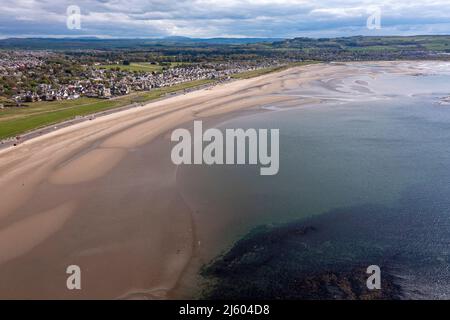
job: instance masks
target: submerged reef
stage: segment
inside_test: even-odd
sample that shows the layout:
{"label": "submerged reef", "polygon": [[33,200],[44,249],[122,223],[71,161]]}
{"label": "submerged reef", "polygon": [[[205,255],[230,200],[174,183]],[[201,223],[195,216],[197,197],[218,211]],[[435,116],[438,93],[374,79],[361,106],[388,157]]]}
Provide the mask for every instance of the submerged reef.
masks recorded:
{"label": "submerged reef", "polygon": [[[229,251],[202,269],[202,275],[211,280],[204,292],[204,298],[211,299],[400,299],[402,294],[401,288],[395,276],[390,273],[388,267],[380,265],[382,271],[382,288],[378,290],[369,290],[366,285],[367,278],[371,275],[366,273],[366,268],[370,265],[368,256],[375,257],[380,261],[381,253],[375,249],[370,252],[370,247],[362,244],[365,249],[361,250],[361,246],[350,248],[348,243],[341,246],[328,241],[317,241],[320,237],[320,229],[300,223],[291,223],[286,225],[271,227],[266,226],[257,228],[235,244]],[[345,250],[350,250],[352,256],[344,256],[340,254]],[[341,259],[334,259],[337,255]]]}

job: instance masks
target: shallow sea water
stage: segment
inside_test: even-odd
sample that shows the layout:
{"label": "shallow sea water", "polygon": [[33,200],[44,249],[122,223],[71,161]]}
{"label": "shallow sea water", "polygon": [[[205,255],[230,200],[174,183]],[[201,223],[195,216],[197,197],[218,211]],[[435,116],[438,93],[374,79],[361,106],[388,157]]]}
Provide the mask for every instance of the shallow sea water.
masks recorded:
{"label": "shallow sea water", "polygon": [[[450,94],[450,75],[443,73],[426,76],[404,76],[384,74],[376,78],[346,79],[341,86],[342,96],[357,98],[352,102],[334,102],[318,105],[280,110],[239,117],[221,124],[219,128],[280,128],[280,170],[277,176],[259,176],[259,166],[181,166],[177,178],[184,197],[199,217],[220,220],[227,216],[223,229],[217,229],[216,237],[223,240],[210,245],[220,252],[228,250],[233,242],[239,239],[258,226],[291,223],[314,225],[319,231],[304,240],[316,250],[297,258],[303,270],[337,270],[340,266],[363,261],[373,264],[385,264],[385,260],[402,280],[406,297],[450,298],[450,107],[438,104],[439,99]],[[366,82],[371,92],[363,92],[359,98],[352,87],[356,80]]]}

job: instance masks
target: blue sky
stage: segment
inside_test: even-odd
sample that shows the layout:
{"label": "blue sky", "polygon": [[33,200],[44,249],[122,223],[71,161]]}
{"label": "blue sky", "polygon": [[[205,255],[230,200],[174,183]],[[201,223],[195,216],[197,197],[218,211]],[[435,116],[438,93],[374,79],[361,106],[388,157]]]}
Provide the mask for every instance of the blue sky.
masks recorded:
{"label": "blue sky", "polygon": [[[450,0],[381,0],[375,1],[353,0],[215,0],[72,0],[0,0],[0,37],[49,36],[55,37],[72,36],[123,37],[129,38],[177,36],[200,37],[297,37],[301,36],[316,37],[330,37],[356,35],[403,35],[426,34],[450,34]],[[81,29],[67,29],[67,7],[74,4],[80,8],[80,21]],[[366,20],[378,6],[381,11],[381,29],[369,30],[366,26]]]}

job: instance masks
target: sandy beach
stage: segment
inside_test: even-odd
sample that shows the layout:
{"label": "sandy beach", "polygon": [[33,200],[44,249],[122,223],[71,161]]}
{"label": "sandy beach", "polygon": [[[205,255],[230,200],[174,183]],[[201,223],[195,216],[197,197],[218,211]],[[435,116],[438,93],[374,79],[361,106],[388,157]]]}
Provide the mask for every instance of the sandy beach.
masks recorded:
{"label": "sandy beach", "polygon": [[[110,114],[54,131],[0,151],[0,298],[19,299],[80,299],[147,298],[151,299],[182,298],[192,294],[185,289],[200,265],[192,262],[200,255],[204,255],[202,261],[215,254],[213,239],[209,249],[198,250],[207,237],[214,238],[212,230],[216,230],[220,221],[200,221],[183,200],[177,188],[176,167],[170,160],[171,143],[169,137],[170,130],[182,126],[189,127],[194,119],[212,119],[216,121],[238,115],[242,112],[271,112],[271,107],[282,108],[340,100],[378,98],[367,79],[383,72],[410,73],[426,72],[426,63],[391,62],[336,64],[318,64],[299,67],[255,78],[227,83],[154,102],[147,105]],[[81,266],[83,290],[66,290],[66,267],[74,264]],[[365,77],[347,82],[348,78]],[[294,90],[303,94],[291,94]]]}

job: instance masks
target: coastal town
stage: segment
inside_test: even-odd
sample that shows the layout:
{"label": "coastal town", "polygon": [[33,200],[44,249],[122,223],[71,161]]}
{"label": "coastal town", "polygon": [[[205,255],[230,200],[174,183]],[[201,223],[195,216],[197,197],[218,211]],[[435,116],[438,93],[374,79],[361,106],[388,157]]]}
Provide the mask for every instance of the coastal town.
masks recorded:
{"label": "coastal town", "polygon": [[234,74],[283,65],[280,61],[267,59],[257,62],[226,61],[218,62],[169,64],[169,66],[162,66],[156,62],[148,62],[139,65],[153,66],[153,71],[149,71],[144,68],[129,68],[130,62],[125,60],[109,61],[105,63],[96,62],[88,64],[83,64],[54,52],[46,51],[5,51],[0,53],[0,96],[4,97],[0,103],[0,107],[11,106],[19,106],[23,103],[42,101],[69,100],[84,97],[107,99],[128,94],[138,91],[150,91],[155,88],[161,88],[192,81],[209,79],[214,80],[227,80]]}
{"label": "coastal town", "polygon": [[83,97],[105,99],[127,95],[133,92],[148,91],[200,80],[223,81],[238,74],[263,69],[268,69],[299,62],[310,61],[322,61],[413,60],[422,59],[448,61],[450,53],[450,38],[446,36],[429,36],[425,37],[354,37],[314,39],[302,37],[271,42],[231,44],[216,42],[197,43],[196,40],[182,41],[163,40],[152,42],[142,39],[103,40],[99,39],[65,39],[40,41],[31,39],[11,39],[0,42],[0,108],[11,107],[21,107],[25,104],[42,101],[73,100]]}

